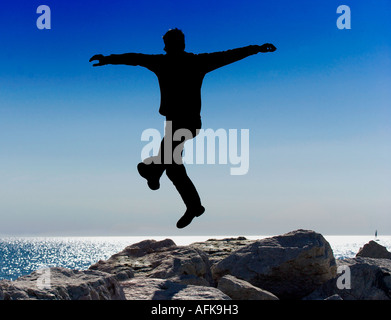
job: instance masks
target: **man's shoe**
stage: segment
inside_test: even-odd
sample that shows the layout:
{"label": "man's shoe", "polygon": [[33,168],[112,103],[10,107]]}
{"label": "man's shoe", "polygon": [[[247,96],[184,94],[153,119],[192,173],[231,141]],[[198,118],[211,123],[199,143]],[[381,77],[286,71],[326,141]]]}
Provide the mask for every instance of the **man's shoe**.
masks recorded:
{"label": "man's shoe", "polygon": [[141,177],[145,178],[150,189],[153,190],[158,190],[160,187],[159,179],[158,179],[152,175],[153,171],[152,170],[153,168],[148,166],[153,166],[153,164],[150,164],[148,165],[142,162],[137,165],[137,167],[138,171]]}
{"label": "man's shoe", "polygon": [[200,216],[204,213],[205,209],[203,206],[200,206],[200,207],[193,209],[194,208],[188,209],[187,209],[184,215],[178,220],[177,225],[176,223],[177,228],[183,228],[189,225],[192,221],[194,217],[198,217]]}

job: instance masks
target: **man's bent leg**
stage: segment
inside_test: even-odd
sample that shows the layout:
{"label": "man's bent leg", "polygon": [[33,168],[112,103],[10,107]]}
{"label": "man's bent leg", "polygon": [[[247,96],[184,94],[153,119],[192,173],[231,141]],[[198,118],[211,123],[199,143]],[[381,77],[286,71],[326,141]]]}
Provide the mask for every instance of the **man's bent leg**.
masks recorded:
{"label": "man's bent leg", "polygon": [[147,180],[148,187],[152,190],[156,190],[160,188],[160,183],[159,181],[165,169],[165,167],[162,162],[162,156],[164,147],[164,138],[163,138],[159,152],[158,156],[153,156],[145,159],[140,163],[138,164],[137,168],[140,175]]}

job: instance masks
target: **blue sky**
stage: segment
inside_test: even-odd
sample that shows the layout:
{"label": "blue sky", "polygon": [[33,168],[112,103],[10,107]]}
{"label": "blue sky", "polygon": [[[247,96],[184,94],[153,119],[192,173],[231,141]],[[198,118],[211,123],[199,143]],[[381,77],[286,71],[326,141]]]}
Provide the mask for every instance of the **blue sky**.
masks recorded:
{"label": "blue sky", "polygon": [[[28,1],[14,0],[3,4],[0,10],[1,38],[0,64],[0,235],[235,235],[276,234],[300,228],[310,229],[327,234],[372,234],[376,228],[382,234],[391,234],[391,104],[390,82],[391,78],[391,3],[386,0],[369,3],[365,1],[147,1]],[[170,182],[164,175],[160,191],[151,192],[135,170],[145,143],[141,139],[142,130],[153,128],[163,131],[163,119],[158,113],[160,97],[156,76],[142,67],[114,66],[92,68],[88,60],[92,55],[130,52],[163,53],[162,35],[173,26],[182,29],[186,36],[186,50],[195,53],[219,51],[253,44],[274,43],[278,49],[275,53],[256,55],[208,74],[204,80],[202,116],[204,129],[250,129],[250,170],[246,176],[230,176],[230,165],[188,165],[187,170],[197,187],[207,211],[186,229],[177,231],[175,224],[186,208]],[[38,30],[36,8],[43,3],[51,8],[51,30]],[[351,8],[351,30],[337,29],[337,7],[343,3]]]}

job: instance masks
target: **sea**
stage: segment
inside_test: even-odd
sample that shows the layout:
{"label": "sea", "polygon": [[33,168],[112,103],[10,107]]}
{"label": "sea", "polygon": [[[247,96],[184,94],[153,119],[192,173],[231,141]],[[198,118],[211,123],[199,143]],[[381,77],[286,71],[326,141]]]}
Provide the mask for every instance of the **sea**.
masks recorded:
{"label": "sea", "polygon": [[[0,279],[14,280],[21,276],[28,274],[39,269],[51,267],[62,267],[79,270],[86,270],[91,265],[100,260],[106,260],[112,255],[122,250],[127,246],[147,239],[162,240],[167,238],[171,239],[178,245],[187,245],[196,242],[205,241],[209,239],[220,239],[238,237],[237,236],[150,236],[108,237],[6,237],[0,238]],[[342,259],[354,257],[361,247],[371,240],[375,240],[375,236],[351,235],[331,235],[323,237],[331,244],[335,259]],[[376,239],[379,244],[384,246],[391,252],[391,236],[380,236]],[[251,240],[262,239],[270,236],[263,236],[244,236]]]}

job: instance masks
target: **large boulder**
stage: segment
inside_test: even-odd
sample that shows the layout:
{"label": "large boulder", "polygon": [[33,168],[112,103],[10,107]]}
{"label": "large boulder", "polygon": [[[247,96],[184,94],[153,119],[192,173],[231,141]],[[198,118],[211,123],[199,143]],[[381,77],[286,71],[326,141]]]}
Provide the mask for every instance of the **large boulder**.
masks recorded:
{"label": "large boulder", "polygon": [[344,300],[391,300],[391,260],[385,259],[357,257],[337,261],[339,274],[336,277],[328,281],[318,288],[304,299],[308,300],[321,300],[334,295],[338,295]]}
{"label": "large boulder", "polygon": [[0,281],[0,299],[7,300],[124,300],[125,298],[122,289],[114,276],[103,272],[89,270],[83,271],[72,270],[59,267],[55,267],[36,271],[28,275],[20,277],[14,281],[10,281],[4,280]]}
{"label": "large boulder", "polygon": [[370,242],[366,244],[361,248],[360,248],[358,254],[357,252],[356,257],[361,257],[378,258],[382,258],[391,259],[391,252],[388,251],[387,248],[381,245],[374,241],[370,241]]}
{"label": "large boulder", "polygon": [[207,241],[201,242],[197,242],[190,244],[190,246],[199,249],[208,254],[209,260],[212,265],[217,262],[229,256],[233,252],[245,246],[254,242],[256,240],[249,240],[244,237],[239,237],[235,238],[213,239],[208,239]]}
{"label": "large boulder", "polygon": [[268,291],[272,293],[281,299],[300,299],[313,291],[322,284],[330,279],[334,278],[336,274],[336,264],[331,247],[321,234],[311,231],[301,229],[282,235],[258,240],[241,248],[222,260],[212,266],[212,272],[215,279],[217,280],[227,274],[229,274],[246,281],[253,285]]}
{"label": "large boulder", "polygon": [[156,278],[136,277],[121,283],[126,299],[127,300],[230,300],[230,297],[225,294],[217,288],[207,286],[187,285],[179,283],[169,280]]}
{"label": "large boulder", "polygon": [[132,276],[166,279],[175,279],[179,282],[183,281],[187,284],[191,283],[201,283],[204,285],[212,285],[213,283],[208,256],[199,249],[187,246],[176,246],[172,240],[168,239],[162,241],[146,240],[127,247],[122,251],[112,256],[106,261],[100,261],[89,268],[92,270],[98,270],[114,274],[116,274],[117,278],[122,281],[134,277]]}
{"label": "large boulder", "polygon": [[233,300],[279,300],[276,296],[269,292],[254,286],[246,281],[242,280],[230,275],[224,275],[219,281],[217,287],[219,289],[226,294]]}

